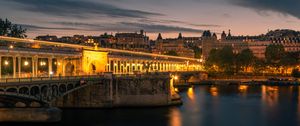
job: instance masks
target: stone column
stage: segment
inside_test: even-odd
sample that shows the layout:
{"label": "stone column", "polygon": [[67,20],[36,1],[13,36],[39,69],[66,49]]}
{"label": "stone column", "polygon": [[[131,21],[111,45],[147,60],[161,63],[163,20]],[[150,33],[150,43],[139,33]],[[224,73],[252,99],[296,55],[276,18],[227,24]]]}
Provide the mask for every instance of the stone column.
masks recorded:
{"label": "stone column", "polygon": [[[48,75],[51,76],[51,72],[53,75],[52,66],[52,62],[53,58],[51,57],[49,58],[48,59],[48,72],[49,70]],[[74,66],[74,68],[75,68],[75,67]]]}
{"label": "stone column", "polygon": [[159,65],[160,69],[159,71],[162,72],[163,71],[162,68],[162,63],[160,61]]}
{"label": "stone column", "polygon": [[119,62],[121,61],[116,60],[116,73],[118,73],[119,75],[120,71],[120,66]]}
{"label": "stone column", "polygon": [[124,69],[124,74],[127,74],[127,61],[124,61],[124,67],[123,65]]}
{"label": "stone column", "polygon": [[132,68],[133,62],[131,60],[129,63],[129,73],[130,73],[134,72],[132,71],[133,67]]}
{"label": "stone column", "polygon": [[22,61],[21,63],[21,58],[22,57],[18,56],[18,76],[20,79],[21,75],[21,65]]}
{"label": "stone column", "polygon": [[38,67],[39,69],[38,64],[38,57],[35,57],[35,63],[34,61],[35,71],[35,75],[37,78],[38,74]]}
{"label": "stone column", "polygon": [[125,68],[126,65],[123,63],[127,63],[123,61],[121,62],[122,70],[122,74],[125,74],[126,73]]}
{"label": "stone column", "polygon": [[16,56],[11,57],[13,58],[13,78],[16,78]]}
{"label": "stone column", "polygon": [[110,61],[112,62],[112,66],[110,67],[112,67],[112,71],[110,72],[115,73],[116,72],[116,68],[115,61],[114,60]]}
{"label": "stone column", "polygon": [[109,66],[110,61],[108,57],[106,65],[106,71],[104,72],[109,72],[110,68],[109,69],[110,64]]}
{"label": "stone column", "polygon": [[65,59],[63,57],[61,61],[62,62],[61,64],[62,66],[61,65],[62,69],[62,76],[65,76]]}
{"label": "stone column", "polygon": [[35,64],[34,66],[35,62],[34,59],[36,58],[32,57],[31,65],[32,69],[32,77],[35,77]]}

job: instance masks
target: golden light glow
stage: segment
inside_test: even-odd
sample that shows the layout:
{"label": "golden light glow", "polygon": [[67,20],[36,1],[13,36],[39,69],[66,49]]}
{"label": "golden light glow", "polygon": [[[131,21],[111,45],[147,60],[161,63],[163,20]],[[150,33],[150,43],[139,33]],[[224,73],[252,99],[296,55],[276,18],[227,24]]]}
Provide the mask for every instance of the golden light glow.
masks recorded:
{"label": "golden light glow", "polygon": [[[66,47],[75,48],[91,50],[95,50],[94,48],[95,47],[81,45],[73,44],[64,43],[58,42],[54,42],[44,41],[29,39],[16,38],[12,37],[0,36],[0,40],[10,41],[14,42],[29,43],[34,43],[48,45],[52,45],[56,46],[58,45]],[[96,50],[100,51],[111,52],[115,52],[131,54],[138,55],[151,56],[155,57],[168,58],[180,59],[184,60],[199,61],[199,59],[193,58],[182,57],[176,56],[171,56],[156,54],[143,52],[139,52],[123,50],[118,49],[106,48],[102,48],[98,47]]]}
{"label": "golden light glow", "polygon": [[[84,50],[83,53],[82,64],[82,68],[84,72],[88,74],[88,73],[92,72],[90,70],[90,68],[92,64],[95,66],[96,70],[94,72],[98,73],[103,72],[105,72],[105,67],[102,67],[106,65],[108,60],[107,57],[108,53],[107,52],[103,52],[95,51]],[[116,63],[115,65],[117,65]]]}
{"label": "golden light glow", "polygon": [[210,90],[211,95],[214,96],[218,96],[218,91],[217,87],[211,87]]}
{"label": "golden light glow", "polygon": [[12,49],[15,47],[12,45],[10,45],[9,48]]}
{"label": "golden light glow", "polygon": [[174,88],[175,92],[179,92],[178,88]]}
{"label": "golden light glow", "polygon": [[279,94],[278,87],[266,86],[262,86],[262,101],[268,105],[270,107],[272,107],[278,104],[278,100]]}
{"label": "golden light glow", "polygon": [[195,99],[195,97],[194,90],[191,86],[188,90],[187,94],[190,100],[191,99],[193,102]]}
{"label": "golden light glow", "polygon": [[46,64],[46,62],[42,61],[40,62],[40,66],[45,66]]}
{"label": "golden light glow", "polygon": [[178,76],[174,76],[174,79],[177,80],[178,80]]}
{"label": "golden light glow", "polygon": [[5,65],[9,65],[9,63],[6,59],[4,62]]}
{"label": "golden light glow", "polygon": [[180,111],[178,108],[174,108],[171,110],[170,117],[170,126],[182,126],[182,119]]}
{"label": "golden light glow", "polygon": [[29,64],[28,60],[27,62],[26,60],[24,63],[25,66],[28,66]]}
{"label": "golden light glow", "polygon": [[41,48],[39,44],[38,43],[34,43],[32,46],[32,48],[37,48],[35,49]]}
{"label": "golden light glow", "polygon": [[242,92],[246,92],[248,88],[248,86],[246,85],[240,85],[239,87],[239,91]]}

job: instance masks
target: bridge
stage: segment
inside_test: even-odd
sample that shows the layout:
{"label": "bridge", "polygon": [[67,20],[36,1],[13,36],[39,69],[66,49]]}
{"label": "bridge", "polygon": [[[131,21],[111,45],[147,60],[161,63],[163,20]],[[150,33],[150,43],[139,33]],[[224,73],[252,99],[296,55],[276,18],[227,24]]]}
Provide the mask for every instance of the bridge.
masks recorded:
{"label": "bridge", "polygon": [[56,76],[69,76],[90,75],[94,75],[105,72],[111,72],[115,74],[131,74],[135,73],[158,72],[192,71],[202,71],[203,67],[201,59],[188,58],[184,57],[162,55],[142,52],[138,52],[116,49],[95,47],[57,42],[41,41],[36,40],[15,38],[0,36],[0,78],[7,78],[9,77],[14,78]]}
{"label": "bridge", "polygon": [[[100,107],[123,106],[149,106],[168,105],[181,102],[174,91],[173,86],[174,79],[177,79],[175,75],[196,75],[204,69],[200,59],[164,55],[107,48],[104,48],[57,42],[42,41],[29,39],[24,39],[0,36],[0,107],[45,107],[49,106],[68,107]],[[185,80],[189,79],[185,76]]]}

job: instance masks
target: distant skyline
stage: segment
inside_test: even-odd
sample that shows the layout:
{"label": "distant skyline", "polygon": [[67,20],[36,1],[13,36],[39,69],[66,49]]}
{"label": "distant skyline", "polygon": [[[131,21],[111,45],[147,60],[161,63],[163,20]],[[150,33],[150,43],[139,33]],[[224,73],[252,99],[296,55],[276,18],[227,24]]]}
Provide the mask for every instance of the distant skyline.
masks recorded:
{"label": "distant skyline", "polygon": [[155,39],[160,32],[164,38],[168,38],[177,37],[179,32],[183,33],[183,36],[201,36],[202,30],[211,30],[212,32],[221,33],[224,29],[227,33],[230,28],[233,35],[257,35],[265,33],[269,30],[282,29],[287,29],[300,30],[300,0],[0,0],[0,18],[7,18],[14,23],[19,24],[28,29],[29,39],[39,35],[47,35],[68,36],[76,34],[93,35],[99,35],[105,32],[109,33],[124,32],[138,32],[143,28],[151,39]]}

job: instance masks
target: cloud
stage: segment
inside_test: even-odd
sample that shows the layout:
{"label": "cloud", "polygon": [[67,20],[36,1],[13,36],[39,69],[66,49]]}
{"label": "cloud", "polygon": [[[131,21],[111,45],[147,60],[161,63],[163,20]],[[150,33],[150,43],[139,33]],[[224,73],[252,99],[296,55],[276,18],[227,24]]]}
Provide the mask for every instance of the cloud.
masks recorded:
{"label": "cloud", "polygon": [[200,27],[221,27],[221,25],[213,24],[200,24],[185,22],[186,21],[171,20],[159,19],[161,20],[149,19],[142,19],[138,21],[140,21],[140,22],[155,23],[168,24],[172,23],[182,25],[186,25]]}
{"label": "cloud", "polygon": [[66,17],[87,18],[87,17],[91,18],[94,16],[120,17],[137,18],[146,18],[149,16],[163,16],[163,14],[131,9],[126,9],[122,8],[112,5],[104,3],[98,2],[94,2],[83,0],[10,0],[10,2],[18,3],[20,8],[27,11],[49,15],[59,16]]}
{"label": "cloud", "polygon": [[[285,15],[291,15],[300,19],[300,0],[227,0],[232,4],[244,7],[251,8],[256,10],[260,13],[262,12],[269,11],[278,12]],[[261,13],[264,14],[266,13]]]}
{"label": "cloud", "polygon": [[124,25],[134,27],[132,28],[142,29],[146,30],[146,31],[151,33],[154,32],[189,32],[194,33],[203,32],[203,30],[191,28],[182,27],[166,25],[154,24],[147,24],[132,22],[121,22],[119,23]]}
{"label": "cloud", "polygon": [[119,31],[126,32],[134,31],[142,29],[150,33],[167,32],[183,32],[198,33],[203,31],[203,30],[191,28],[184,27],[180,27],[168,25],[158,24],[151,23],[145,22],[147,23],[133,22],[125,22],[107,23],[103,23],[99,24],[93,23],[95,24],[90,23],[74,22],[50,22],[50,23],[63,26],[64,27],[70,27],[86,29],[93,31],[102,31],[111,32],[111,31],[115,32]]}
{"label": "cloud", "polygon": [[17,24],[19,25],[26,29],[34,31],[39,30],[82,30],[84,29],[77,28],[63,27],[46,27],[34,25],[24,24]]}

